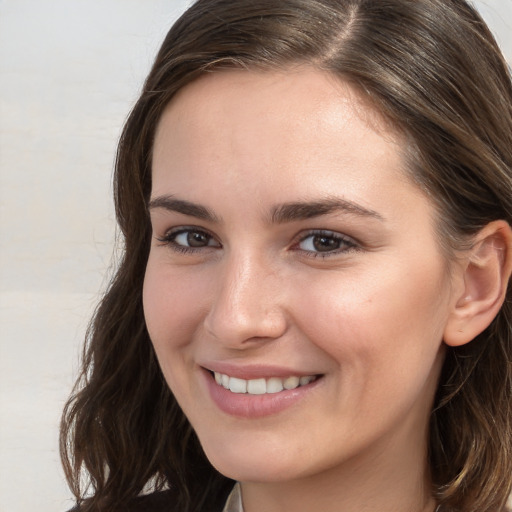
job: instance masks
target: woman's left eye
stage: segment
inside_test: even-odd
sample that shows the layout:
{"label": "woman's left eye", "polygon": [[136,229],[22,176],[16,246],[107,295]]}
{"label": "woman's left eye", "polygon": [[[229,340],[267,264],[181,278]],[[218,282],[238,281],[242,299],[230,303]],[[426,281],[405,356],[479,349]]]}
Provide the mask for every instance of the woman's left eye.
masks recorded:
{"label": "woman's left eye", "polygon": [[296,245],[299,250],[310,253],[315,256],[320,255],[325,255],[341,253],[358,248],[358,244],[351,238],[341,234],[330,231],[320,231],[316,232],[310,233],[308,235],[303,237]]}

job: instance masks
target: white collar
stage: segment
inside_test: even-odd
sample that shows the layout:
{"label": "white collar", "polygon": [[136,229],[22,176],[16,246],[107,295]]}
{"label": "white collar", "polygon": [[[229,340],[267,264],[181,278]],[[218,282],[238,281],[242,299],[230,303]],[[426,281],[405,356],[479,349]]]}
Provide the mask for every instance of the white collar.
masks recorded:
{"label": "white collar", "polygon": [[222,512],[244,512],[243,509],[241,493],[240,484],[236,483],[233,489],[229,495],[225,505]]}

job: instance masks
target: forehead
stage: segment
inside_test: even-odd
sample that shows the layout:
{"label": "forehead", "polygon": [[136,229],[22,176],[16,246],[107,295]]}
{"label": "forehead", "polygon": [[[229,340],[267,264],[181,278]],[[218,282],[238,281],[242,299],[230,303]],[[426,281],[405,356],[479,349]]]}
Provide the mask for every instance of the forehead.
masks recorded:
{"label": "forehead", "polygon": [[[162,118],[175,115],[180,123],[193,123],[194,119],[200,119],[203,126],[206,120],[206,114],[221,116],[228,112],[246,113],[248,105],[253,107],[250,113],[256,116],[247,120],[249,126],[257,123],[258,119],[267,120],[270,116],[289,119],[299,112],[312,129],[318,121],[323,125],[333,120],[338,124],[340,120],[339,110],[333,108],[333,98],[339,105],[350,106],[352,116],[356,116],[373,130],[399,138],[399,131],[370,101],[356,85],[340,78],[329,72],[305,65],[299,65],[283,69],[254,70],[228,69],[214,70],[204,74],[179,90],[165,109]],[[348,122],[347,114],[349,109],[345,108],[344,117]]]}
{"label": "forehead", "polygon": [[[223,70],[206,74],[180,90],[166,108],[157,127],[153,156],[154,172],[164,160],[199,164],[203,168],[212,166],[224,157],[238,158],[239,165],[250,168],[257,164],[269,165],[276,170],[281,165],[295,165],[291,160],[300,160],[300,167],[308,167],[308,161],[314,169],[314,160],[331,160],[333,171],[344,167],[343,160],[356,158],[369,150],[377,156],[389,156],[393,153],[397,168],[402,168],[404,139],[354,87],[329,73],[308,67],[298,67],[283,71]],[[193,151],[189,148],[193,141]]]}

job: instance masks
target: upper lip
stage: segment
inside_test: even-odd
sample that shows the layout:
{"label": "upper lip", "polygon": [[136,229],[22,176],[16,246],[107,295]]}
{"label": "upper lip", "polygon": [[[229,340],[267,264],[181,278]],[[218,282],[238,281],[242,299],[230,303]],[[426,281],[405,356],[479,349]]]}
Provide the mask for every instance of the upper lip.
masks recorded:
{"label": "upper lip", "polygon": [[224,362],[208,362],[200,364],[201,367],[209,371],[227,375],[233,377],[248,380],[253,379],[277,377],[280,378],[286,378],[292,376],[296,376],[300,377],[305,376],[318,375],[318,372],[310,372],[277,365],[251,364],[242,365]]}

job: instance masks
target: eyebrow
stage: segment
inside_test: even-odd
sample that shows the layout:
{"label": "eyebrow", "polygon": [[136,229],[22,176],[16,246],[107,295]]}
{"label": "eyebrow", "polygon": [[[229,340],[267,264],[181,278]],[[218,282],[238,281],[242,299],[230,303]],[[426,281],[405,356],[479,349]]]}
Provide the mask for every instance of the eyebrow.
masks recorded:
{"label": "eyebrow", "polygon": [[[285,203],[274,208],[270,216],[270,222],[276,224],[298,221],[338,212],[363,217],[374,218],[384,222],[384,218],[377,212],[350,201],[339,198],[327,198],[321,200],[308,202],[304,201]],[[150,201],[148,205],[149,210],[161,208],[169,211],[176,212],[214,223],[220,223],[222,220],[209,209],[203,206],[189,201],[178,199],[172,196],[166,195],[155,197]]]}
{"label": "eyebrow", "polygon": [[151,200],[148,205],[149,210],[161,208],[169,211],[176,212],[214,223],[218,223],[219,219],[212,211],[205,207],[188,201],[175,198],[171,196],[166,195],[164,196],[159,196]]}
{"label": "eyebrow", "polygon": [[381,221],[385,221],[383,217],[375,211],[364,207],[355,203],[339,198],[327,198],[322,200],[310,202],[298,202],[286,203],[275,208],[272,213],[271,220],[274,223],[283,223],[307,219],[338,212],[363,217],[374,218]]}

